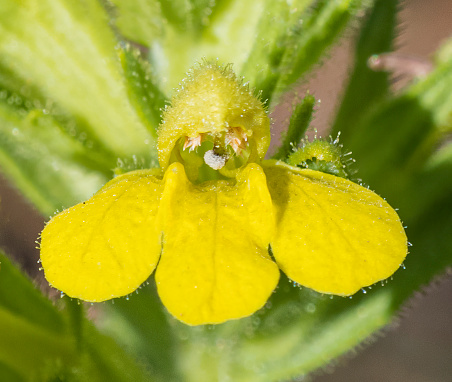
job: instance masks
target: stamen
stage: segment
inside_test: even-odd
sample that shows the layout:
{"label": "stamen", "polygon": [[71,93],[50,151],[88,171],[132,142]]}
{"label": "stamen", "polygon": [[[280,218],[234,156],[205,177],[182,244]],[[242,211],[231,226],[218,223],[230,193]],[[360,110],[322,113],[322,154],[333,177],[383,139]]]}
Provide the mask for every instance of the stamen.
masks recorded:
{"label": "stamen", "polygon": [[226,134],[225,139],[225,143],[226,145],[230,145],[234,151],[237,155],[240,155],[242,150],[246,148],[247,144],[247,136],[243,129],[239,127],[231,127]]}
{"label": "stamen", "polygon": [[198,136],[194,137],[190,137],[186,136],[183,148],[184,151],[188,147],[190,152],[200,146],[202,142],[204,134],[199,134]]}

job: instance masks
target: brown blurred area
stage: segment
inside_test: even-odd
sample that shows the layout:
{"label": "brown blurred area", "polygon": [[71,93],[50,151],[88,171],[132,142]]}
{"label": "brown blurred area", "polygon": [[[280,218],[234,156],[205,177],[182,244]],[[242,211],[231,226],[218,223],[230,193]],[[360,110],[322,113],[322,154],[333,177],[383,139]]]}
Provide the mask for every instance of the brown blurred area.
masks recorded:
{"label": "brown blurred area", "polygon": [[40,232],[43,228],[45,219],[36,211],[31,203],[24,199],[6,179],[1,173],[0,176],[0,247],[4,252],[18,263],[33,277],[37,275],[39,266],[37,262],[39,258],[39,253],[36,242]]}
{"label": "brown blurred area", "polygon": [[[357,352],[352,352],[340,359],[337,366],[332,365],[317,373],[313,378],[315,382],[356,382],[360,381],[373,382],[452,382],[452,278],[443,276],[438,283],[429,287],[412,299],[412,303],[401,314],[396,327],[383,329],[379,340]],[[35,242],[46,220],[0,176],[0,247],[20,264],[32,276],[42,279],[37,262],[39,255]],[[425,58],[429,58],[445,38],[452,35],[452,0],[406,0],[400,12],[401,30],[397,43],[399,52]],[[345,83],[352,50],[350,41],[347,37],[342,40],[340,45],[331,52],[330,57],[311,79],[301,89],[308,89],[321,101],[313,125],[321,132],[327,130],[341,92]],[[274,124],[284,124],[290,113],[289,107],[281,106],[273,115]]]}

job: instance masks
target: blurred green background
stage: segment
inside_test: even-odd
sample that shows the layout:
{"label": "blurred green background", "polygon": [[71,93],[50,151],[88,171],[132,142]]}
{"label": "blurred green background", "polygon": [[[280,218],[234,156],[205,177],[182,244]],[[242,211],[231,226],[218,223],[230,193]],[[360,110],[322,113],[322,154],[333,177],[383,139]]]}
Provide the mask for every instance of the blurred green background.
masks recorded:
{"label": "blurred green background", "polygon": [[[338,361],[340,366],[333,365],[319,372],[313,379],[318,382],[347,381],[382,381],[439,382],[451,380],[452,366],[452,280],[444,275],[435,285],[431,285],[412,299],[412,307],[406,308],[402,313],[396,329],[388,328],[383,331],[381,338],[376,343],[363,347],[356,356],[353,352]],[[4,179],[0,177],[0,246],[15,258],[32,277],[36,277],[38,281],[44,288],[46,284],[38,270],[37,261],[39,257],[35,241],[44,224],[44,220],[27,201],[17,195]],[[452,35],[452,2],[448,0],[411,0],[405,2],[400,15],[400,33],[397,42],[399,52],[417,56],[427,59],[437,48],[443,39]],[[302,88],[308,90],[322,101],[313,125],[321,132],[326,131],[347,76],[348,66],[351,61],[353,31],[349,31],[340,44],[332,50],[330,57]],[[291,111],[289,106],[283,104],[276,109],[273,115],[275,125],[281,126],[286,123]],[[394,88],[403,85],[404,77],[394,81]],[[368,342],[373,342],[381,336],[378,334]]]}

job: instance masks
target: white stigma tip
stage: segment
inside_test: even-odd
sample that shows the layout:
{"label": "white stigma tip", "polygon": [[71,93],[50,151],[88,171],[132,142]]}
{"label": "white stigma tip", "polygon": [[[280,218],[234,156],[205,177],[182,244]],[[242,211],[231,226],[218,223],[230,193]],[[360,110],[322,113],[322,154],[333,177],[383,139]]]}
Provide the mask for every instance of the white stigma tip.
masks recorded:
{"label": "white stigma tip", "polygon": [[219,155],[214,152],[214,150],[210,150],[205,153],[204,158],[205,163],[212,168],[212,169],[217,170],[221,169],[225,164],[227,160],[228,159],[226,155]]}

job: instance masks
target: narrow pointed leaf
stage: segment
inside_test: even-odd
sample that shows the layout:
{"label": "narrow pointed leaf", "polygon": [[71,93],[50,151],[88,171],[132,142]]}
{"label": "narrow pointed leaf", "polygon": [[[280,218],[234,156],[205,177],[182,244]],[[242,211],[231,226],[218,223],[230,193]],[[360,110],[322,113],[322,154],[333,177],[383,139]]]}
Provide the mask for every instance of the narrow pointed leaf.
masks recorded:
{"label": "narrow pointed leaf", "polygon": [[11,108],[0,104],[0,164],[3,171],[8,177],[37,207],[44,215],[51,215],[54,211],[71,205],[89,196],[105,182],[110,172],[109,168],[114,167],[114,161],[104,156],[91,151],[83,146],[79,141],[66,134],[59,124],[52,117],[46,116],[37,110],[29,113],[17,112]]}
{"label": "narrow pointed leaf", "polygon": [[293,2],[281,1],[266,1],[264,10],[257,26],[254,41],[246,61],[241,70],[241,74],[250,81],[250,83],[262,92],[262,99],[270,104],[274,90],[281,74],[281,61],[285,53],[293,48],[296,40],[292,36],[299,29],[303,19],[307,14],[306,9],[312,2],[305,0],[298,0]]}
{"label": "narrow pointed leaf", "polygon": [[369,12],[367,19],[363,25],[356,46],[354,68],[343,96],[342,101],[333,126],[334,134],[339,132],[347,134],[347,131],[352,130],[359,120],[375,106],[377,102],[388,96],[389,86],[389,81],[388,74],[384,72],[376,72],[371,70],[368,66],[368,61],[371,56],[381,53],[390,52],[392,48],[397,20],[396,13],[398,6],[396,1],[377,0],[374,7]]}
{"label": "narrow pointed leaf", "polygon": [[157,130],[161,120],[161,114],[165,106],[166,98],[159,88],[158,82],[150,65],[141,55],[139,50],[134,48],[129,45],[124,45],[118,52],[127,82],[129,97],[131,102],[134,106],[143,124],[147,129],[155,141],[157,138]]}
{"label": "narrow pointed leaf", "polygon": [[280,65],[284,72],[278,83],[278,92],[286,91],[288,87],[295,83],[299,78],[313,67],[326,52],[332,43],[336,41],[354,15],[367,3],[362,0],[323,0],[316,3],[307,13],[303,18],[303,22],[295,29],[291,38],[288,42],[290,49],[287,49]]}
{"label": "narrow pointed leaf", "polygon": [[287,131],[283,137],[281,145],[278,150],[273,156],[274,159],[279,159],[283,160],[289,156],[301,141],[311,121],[313,114],[315,102],[315,98],[311,95],[306,95],[301,102],[294,107],[292,113]]}

